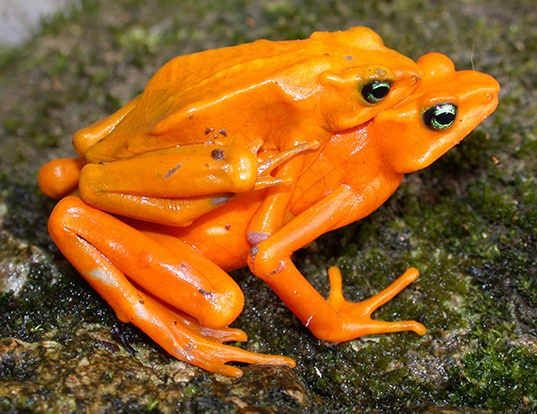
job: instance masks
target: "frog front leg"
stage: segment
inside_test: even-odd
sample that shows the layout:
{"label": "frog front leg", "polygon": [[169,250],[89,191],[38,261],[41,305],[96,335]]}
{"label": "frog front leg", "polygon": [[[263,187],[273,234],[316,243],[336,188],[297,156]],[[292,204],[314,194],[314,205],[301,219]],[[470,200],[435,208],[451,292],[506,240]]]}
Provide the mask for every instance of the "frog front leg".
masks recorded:
{"label": "frog front leg", "polygon": [[296,157],[284,163],[276,172],[276,177],[286,178],[288,180],[285,186],[281,186],[269,188],[266,196],[258,210],[253,216],[249,224],[246,235],[248,242],[252,245],[256,245],[264,240],[281,228],[289,211],[289,207],[297,182],[299,176],[304,164],[303,158]]}
{"label": "frog front leg", "polygon": [[[223,341],[246,340],[246,335],[240,330],[226,328],[243,309],[243,294],[234,281],[220,268],[198,254],[189,245],[178,243],[175,247],[181,251],[172,251],[123,222],[88,205],[77,197],[70,196],[61,200],[52,213],[49,223],[50,234],[64,255],[90,284],[112,307],[121,321],[135,324],[176,358],[210,371],[232,376],[241,376],[242,370],[225,364],[231,361],[259,364],[282,365],[294,366],[294,361],[287,357],[258,354],[222,344]],[[195,265],[190,264],[189,257]]]}
{"label": "frog front leg", "polygon": [[337,270],[330,270],[331,291],[327,300],[322,297],[295,267],[290,258],[293,252],[330,230],[349,213],[344,206],[350,206],[355,195],[342,185],[312,207],[300,214],[276,233],[253,248],[248,259],[250,268],[254,274],[264,280],[275,292],[289,308],[317,338],[333,342],[340,342],[354,339],[365,335],[403,331],[413,331],[423,336],[426,330],[423,325],[415,321],[390,322],[375,320],[371,318],[373,312],[396,295],[417,278],[419,274],[416,269],[410,269],[383,291],[361,303],[346,302],[341,292],[341,278]]}
{"label": "frog front leg", "polygon": [[232,146],[212,145],[189,145],[147,152],[139,155],[111,162],[86,164],[81,171],[79,187],[81,198],[93,206],[112,213],[150,222],[178,226],[187,226],[196,218],[210,211],[229,200],[235,194],[242,193],[252,190],[286,183],[285,178],[271,177],[270,172],[283,162],[318,144],[314,140],[276,154],[259,162],[256,153],[261,141],[252,148],[241,148]]}

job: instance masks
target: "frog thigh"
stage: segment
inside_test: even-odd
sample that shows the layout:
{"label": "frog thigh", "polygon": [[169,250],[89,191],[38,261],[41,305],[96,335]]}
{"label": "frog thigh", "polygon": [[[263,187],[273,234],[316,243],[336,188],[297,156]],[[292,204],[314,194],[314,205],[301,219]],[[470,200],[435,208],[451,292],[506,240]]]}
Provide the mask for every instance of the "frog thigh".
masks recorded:
{"label": "frog thigh", "polygon": [[[195,252],[186,246],[183,251],[170,251],[132,227],[112,216],[88,205],[77,197],[69,196],[60,201],[51,215],[49,222],[49,231],[62,252],[80,272],[101,294],[114,308],[114,300],[120,300],[119,295],[130,297],[131,293],[127,290],[123,291],[119,289],[131,284],[127,277],[145,290],[165,302],[196,318],[205,326],[217,328],[227,325],[233,321],[242,309],[244,299],[241,290],[227,274],[208,260],[199,269],[191,266],[188,260]],[[106,277],[103,270],[111,267],[126,279],[103,283]],[[121,320],[125,320],[127,314],[132,313],[132,309],[116,310]]]}
{"label": "frog thigh", "polygon": [[73,145],[78,154],[82,156],[86,153],[89,148],[112,132],[117,125],[137,106],[141,95],[137,96],[114,113],[105,118],[98,121],[76,132],[73,137]]}

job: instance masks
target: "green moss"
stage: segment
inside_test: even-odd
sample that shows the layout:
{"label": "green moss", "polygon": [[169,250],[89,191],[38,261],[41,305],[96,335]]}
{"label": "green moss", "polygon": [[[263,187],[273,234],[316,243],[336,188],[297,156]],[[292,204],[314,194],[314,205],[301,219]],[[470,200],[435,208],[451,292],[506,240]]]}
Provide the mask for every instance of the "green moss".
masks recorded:
{"label": "green moss", "polygon": [[512,346],[502,332],[490,331],[480,339],[485,341],[477,350],[466,355],[459,366],[452,371],[452,381],[449,388],[449,396],[452,402],[458,405],[486,408],[503,411],[532,410],[537,407],[537,379],[535,375],[537,371],[537,357],[524,347]]}

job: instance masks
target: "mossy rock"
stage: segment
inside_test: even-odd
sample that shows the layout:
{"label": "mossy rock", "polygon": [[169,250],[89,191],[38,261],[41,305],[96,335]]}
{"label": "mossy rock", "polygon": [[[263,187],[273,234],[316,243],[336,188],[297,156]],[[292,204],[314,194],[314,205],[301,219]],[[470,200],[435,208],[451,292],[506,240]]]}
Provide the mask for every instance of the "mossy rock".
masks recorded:
{"label": "mossy rock", "polygon": [[[512,5],[496,0],[465,2],[409,1],[203,1],[84,0],[46,23],[24,46],[0,49],[0,121],[0,279],[4,292],[0,298],[0,412],[390,412],[537,412],[537,239],[536,176],[537,9],[533,0],[522,0]],[[383,288],[409,266],[420,268],[422,278],[374,315],[385,320],[417,319],[429,328],[424,338],[411,333],[374,336],[331,346],[316,340],[261,281],[244,269],[234,274],[247,299],[245,311],[234,325],[249,333],[248,349],[288,355],[297,360],[297,369],[244,367],[245,375],[239,379],[222,378],[174,360],[135,328],[124,326],[122,334],[136,351],[134,357],[108,332],[117,322],[114,314],[62,257],[46,233],[46,219],[54,204],[38,192],[35,176],[40,165],[55,157],[72,155],[71,136],[75,130],[109,114],[141,91],[156,69],[175,55],[265,38],[276,40],[308,37],[312,31],[345,29],[357,25],[370,26],[382,36],[387,45],[415,59],[431,50],[446,53],[460,69],[474,68],[495,76],[503,86],[497,111],[464,141],[428,169],[407,177],[398,192],[379,210],[363,221],[326,235],[295,255],[297,265],[323,294],[327,293],[326,268],[334,264],[342,267],[347,298],[361,301]]]}

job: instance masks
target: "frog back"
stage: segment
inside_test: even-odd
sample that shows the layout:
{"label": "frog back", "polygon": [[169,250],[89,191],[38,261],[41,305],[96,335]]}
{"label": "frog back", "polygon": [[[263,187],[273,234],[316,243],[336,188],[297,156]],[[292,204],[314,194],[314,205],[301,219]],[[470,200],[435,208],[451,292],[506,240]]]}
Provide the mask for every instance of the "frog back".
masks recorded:
{"label": "frog back", "polygon": [[[315,32],[310,39],[278,42],[259,40],[248,44],[212,50],[176,57],[163,66],[149,82],[134,108],[114,127],[106,138],[88,150],[86,157],[89,161],[108,161],[152,150],[182,145],[217,142],[223,144],[247,146],[255,139],[262,138],[269,149],[286,147],[285,138],[293,134],[297,119],[309,117],[309,125],[302,131],[312,139],[322,139],[322,135],[330,135],[330,121],[341,112],[354,111],[357,105],[353,97],[344,98],[333,107],[323,111],[323,101],[332,103],[333,99],[320,99],[325,89],[320,80],[320,75],[329,82],[340,76],[346,76],[353,81],[351,94],[356,94],[355,77],[374,76],[378,63],[400,68],[412,68],[413,62],[396,52],[386,48],[377,34],[366,28],[358,27],[342,32]],[[353,122],[361,123],[362,119],[353,116]]]}

